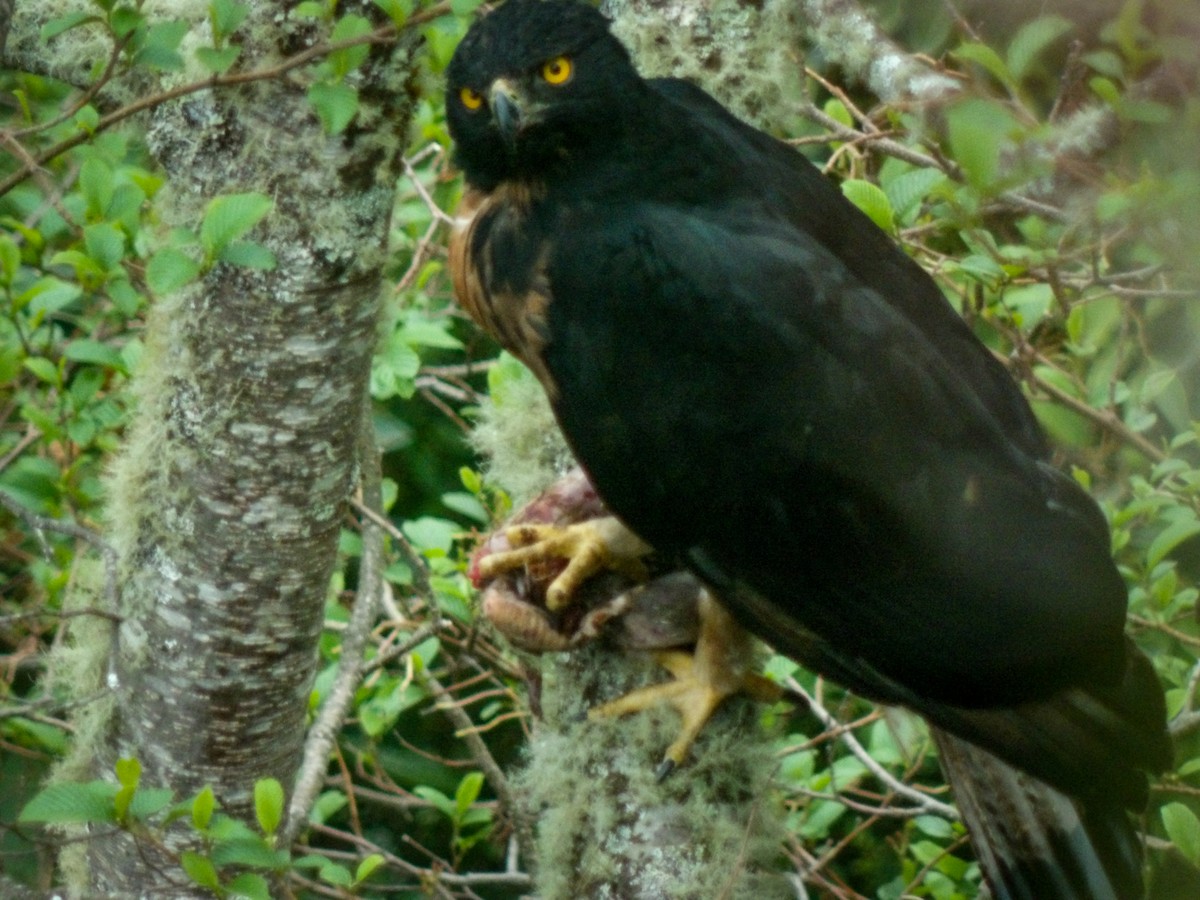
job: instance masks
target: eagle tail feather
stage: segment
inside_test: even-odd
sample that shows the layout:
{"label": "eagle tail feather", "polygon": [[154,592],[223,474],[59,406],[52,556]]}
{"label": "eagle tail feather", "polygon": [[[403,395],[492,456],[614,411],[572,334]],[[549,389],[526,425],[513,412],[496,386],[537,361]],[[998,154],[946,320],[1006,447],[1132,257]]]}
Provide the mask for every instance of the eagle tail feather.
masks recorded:
{"label": "eagle tail feather", "polygon": [[984,876],[997,900],[1134,900],[1143,896],[1141,843],[1128,812],[1120,802],[1072,798],[1008,764],[987,751],[940,729],[933,729],[940,760],[953,789],[956,802],[966,824]]}

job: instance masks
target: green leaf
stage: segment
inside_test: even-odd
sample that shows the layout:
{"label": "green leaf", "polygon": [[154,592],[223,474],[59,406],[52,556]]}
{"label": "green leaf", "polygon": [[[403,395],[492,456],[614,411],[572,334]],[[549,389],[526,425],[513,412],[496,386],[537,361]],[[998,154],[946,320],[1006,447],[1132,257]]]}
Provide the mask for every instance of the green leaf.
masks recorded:
{"label": "green leaf", "polygon": [[382,682],[379,687],[369,699],[359,705],[358,716],[363,729],[370,737],[378,737],[393,727],[401,713],[424,702],[428,696],[427,691],[412,681],[404,681],[389,679]]}
{"label": "green leaf", "polygon": [[74,124],[82,131],[90,135],[95,133],[99,123],[99,113],[94,106],[90,104],[86,104],[77,111],[73,119]]}
{"label": "green leaf", "polygon": [[1060,15],[1047,15],[1035,19],[1022,26],[1012,39],[1006,53],[1007,69],[1017,82],[1023,81],[1031,73],[1033,66],[1041,55],[1055,42],[1075,28],[1070,21]]}
{"label": "green leaf", "polygon": [[309,853],[292,860],[291,864],[293,868],[300,869],[319,869],[328,863],[328,858],[319,854]]}
{"label": "green leaf", "polygon": [[261,869],[276,870],[286,867],[290,857],[286,850],[272,848],[264,837],[255,835],[250,837],[218,841],[212,847],[212,858],[214,863],[221,867],[234,866],[243,866]]}
{"label": "green leaf", "polygon": [[1123,79],[1125,75],[1125,65],[1120,55],[1112,50],[1108,49],[1103,49],[1084,54],[1080,59],[1099,74],[1119,80]]}
{"label": "green leaf", "polygon": [[451,320],[443,319],[435,321],[423,316],[414,316],[407,319],[397,333],[397,337],[412,346],[422,346],[442,349],[459,350],[463,349],[463,343],[449,331]]}
{"label": "green leaf", "polygon": [[128,810],[131,817],[139,821],[143,821],[163,810],[174,801],[174,792],[169,788],[150,788],[140,787],[133,795]]}
{"label": "green leaf", "polygon": [[219,261],[234,265],[263,270],[273,270],[277,264],[277,260],[275,256],[269,249],[258,243],[245,241],[235,241],[223,248],[217,257]]}
{"label": "green leaf", "polygon": [[322,793],[313,805],[309,818],[310,822],[317,823],[324,823],[347,805],[347,797],[342,791],[331,790]]}
{"label": "green leaf", "polygon": [[6,234],[0,231],[0,284],[10,287],[21,265],[21,252],[16,242]]}
{"label": "green leaf", "polygon": [[47,42],[67,31],[86,23],[103,21],[97,16],[87,11],[78,11],[53,19],[43,25],[40,31],[40,37],[43,42]]}
{"label": "green leaf", "polygon": [[1200,533],[1200,522],[1193,515],[1167,525],[1152,541],[1146,553],[1146,565],[1149,570],[1155,567],[1175,549],[1186,540]]}
{"label": "green leaf", "polygon": [[229,894],[239,899],[244,898],[248,900],[272,900],[269,882],[261,875],[247,872],[237,876],[228,885]]}
{"label": "green leaf", "polygon": [[125,237],[122,231],[107,221],[86,226],[84,230],[84,244],[90,257],[106,272],[118,267],[125,255]]}
{"label": "green leaf", "polygon": [[413,790],[414,794],[425,800],[453,821],[455,815],[456,805],[449,797],[437,789],[427,785],[418,785]]}
{"label": "green leaf", "polygon": [[907,223],[934,189],[946,182],[947,178],[940,170],[931,169],[916,169],[899,175],[883,186],[894,211],[895,219]]}
{"label": "green leaf", "polygon": [[284,792],[279,780],[272,778],[265,778],[256,782],[254,788],[255,812],[258,823],[264,834],[271,835],[275,833],[282,821],[284,810]]}
{"label": "green leaf", "polygon": [[229,842],[245,840],[262,840],[262,835],[250,828],[245,822],[227,815],[217,815],[210,828],[210,838],[215,842]]}
{"label": "green leaf", "polygon": [[81,165],[78,183],[81,192],[85,199],[89,216],[98,218],[104,216],[112,200],[114,190],[113,169],[106,161],[95,156],[90,156]]}
{"label": "green leaf", "polygon": [[357,866],[354,877],[354,883],[360,883],[366,879],[384,863],[384,857],[380,854],[376,853],[365,857]]}
{"label": "green leaf", "polygon": [[371,380],[371,395],[378,400],[385,400],[395,396],[406,398],[415,391],[415,377],[420,367],[420,357],[398,332],[393,332],[385,345],[375,356],[372,363]]}
{"label": "green leaf", "polygon": [[18,821],[29,823],[58,824],[71,823],[111,823],[117,821],[113,802],[119,787],[109,782],[97,780],[89,783],[62,783],[49,785],[33,797],[21,811]]}
{"label": "green leaf", "polygon": [[353,883],[353,879],[351,874],[347,868],[333,863],[328,863],[320,869],[319,876],[321,880],[329,884],[341,887],[350,887]]}
{"label": "green leaf", "polygon": [[1115,83],[1106,77],[1100,76],[1095,76],[1089,80],[1088,84],[1091,90],[1104,101],[1115,106],[1121,101],[1121,95],[1119,89]]}
{"label": "green leaf", "polygon": [[211,786],[206,785],[196,796],[192,803],[191,814],[193,826],[200,831],[204,831],[209,827],[215,807],[215,797]]}
{"label": "green leaf", "polygon": [[109,24],[115,37],[120,38],[126,38],[146,22],[145,16],[138,10],[129,6],[123,6],[112,9],[109,18]]}
{"label": "green leaf", "polygon": [[986,100],[971,98],[955,105],[946,112],[949,140],[952,158],[961,166],[970,184],[977,189],[985,189],[994,184],[998,176],[998,164],[1002,148],[1011,143],[1010,135],[1015,124],[1010,112],[998,103]]}
{"label": "green leaf", "polygon": [[309,88],[307,98],[327,134],[340,134],[348,125],[358,111],[358,93],[353,87],[344,84],[316,83]]}
{"label": "green leaf", "polygon": [[442,503],[448,508],[483,525],[489,524],[490,517],[487,511],[475,495],[468,492],[455,491],[444,493],[441,497]]}
{"label": "green leaf", "polygon": [[[77,339],[67,345],[63,352],[63,358],[76,362],[88,363],[107,368],[118,369],[123,369],[122,361],[119,351],[110,345],[91,339]],[[117,776],[120,780],[120,770]]]}
{"label": "green leaf", "polygon": [[454,15],[459,16],[467,16],[476,10],[481,4],[483,0],[451,0],[451,10]]}
{"label": "green leaf", "polygon": [[851,128],[855,126],[854,119],[846,106],[841,100],[834,98],[830,98],[824,105],[823,110],[826,115],[835,120],[843,126]]}
{"label": "green leaf", "polygon": [[230,69],[240,54],[241,48],[235,45],[219,49],[212,47],[197,47],[194,53],[196,60],[209,71],[215,74],[223,74]]}
{"label": "green leaf", "polygon": [[956,836],[952,824],[939,816],[925,815],[914,818],[914,824],[918,830],[930,837],[941,840],[949,840]]}
{"label": "green leaf", "polygon": [[192,851],[185,851],[181,854],[180,861],[181,865],[187,875],[198,885],[218,893],[221,887],[217,871],[211,860],[204,856]]}
{"label": "green leaf", "polygon": [[[335,80],[339,81],[365,61],[369,53],[369,47],[365,42],[337,50],[329,54],[327,61],[332,69]],[[371,33],[373,28],[369,20],[359,15],[347,14],[336,22],[331,35],[331,42],[335,43],[361,37]]]}
{"label": "green leaf", "polygon": [[209,7],[209,18],[217,47],[223,45],[226,38],[242,24],[249,12],[248,6],[235,0],[212,0]]}
{"label": "green leaf", "polygon": [[190,28],[189,24],[182,20],[169,20],[156,23],[147,29],[145,41],[133,58],[134,63],[165,71],[177,71],[183,68],[184,62],[177,49]]}
{"label": "green leaf", "polygon": [[73,268],[76,279],[82,284],[94,287],[101,283],[107,273],[88,254],[78,250],[65,250],[53,254],[50,259],[50,265],[55,266],[64,265]]}
{"label": "green leaf", "polygon": [[484,782],[484,775],[480,772],[471,772],[464,776],[457,788],[455,796],[455,821],[461,821],[478,798]]}
{"label": "green leaf", "polygon": [[216,259],[225,248],[248,232],[272,210],[273,204],[270,198],[260,193],[251,192],[216,197],[207,205],[200,231],[201,244],[212,259]]}
{"label": "green leaf", "polygon": [[156,253],[147,264],[145,273],[147,284],[155,294],[162,296],[168,294],[193,281],[200,273],[200,265],[182,252],[171,248],[167,248]]}
{"label": "green leaf", "polygon": [[413,4],[412,0],[374,0],[375,5],[388,15],[394,25],[399,28],[405,24],[412,12]]}
{"label": "green leaf", "polygon": [[1167,835],[1179,851],[1193,864],[1200,865],[1200,820],[1184,803],[1174,802],[1165,805],[1160,812]]}
{"label": "green leaf", "polygon": [[1007,289],[1003,296],[1004,305],[1013,312],[1021,326],[1027,328],[1031,327],[1045,317],[1053,304],[1054,296],[1051,285],[1039,282],[1033,284],[1016,286]]}
{"label": "green leaf", "polygon": [[462,466],[459,470],[459,475],[460,481],[466,490],[472,494],[477,495],[481,493],[483,489],[483,482],[479,473],[468,466]]}
{"label": "green leaf", "polygon": [[858,179],[847,179],[840,184],[844,196],[862,211],[880,228],[890,233],[895,231],[894,213],[890,202],[884,191],[873,183]]}
{"label": "green leaf", "polygon": [[326,4],[312,0],[305,0],[292,9],[291,14],[296,17],[320,19],[325,18],[328,12],[328,8]]}
{"label": "green leaf", "polygon": [[1171,107],[1165,104],[1149,100],[1135,100],[1128,97],[1123,97],[1117,107],[1117,111],[1121,118],[1131,121],[1149,124],[1166,124],[1172,121],[1175,115]]}
{"label": "green leaf", "polygon": [[961,45],[953,51],[955,56],[963,60],[976,63],[983,68],[1005,87],[1014,88],[1015,84],[1014,78],[1007,65],[993,49],[985,44],[972,42],[968,42]]}
{"label": "green leaf", "polygon": [[455,538],[462,529],[457,523],[445,519],[423,516],[403,523],[402,529],[407,538],[419,549],[426,551],[435,551],[443,555],[450,553]]}
{"label": "green leaf", "polygon": [[1177,373],[1174,369],[1164,368],[1150,373],[1143,381],[1138,392],[1139,401],[1145,405],[1153,402],[1177,381]]}
{"label": "green leaf", "polygon": [[61,379],[60,372],[57,365],[49,359],[42,357],[29,357],[23,361],[23,366],[40,380],[50,385],[58,385]]}
{"label": "green leaf", "polygon": [[82,296],[82,290],[78,285],[51,276],[40,279],[17,298],[19,307],[28,304],[35,319],[39,324],[42,317],[59,311],[74,302]]}

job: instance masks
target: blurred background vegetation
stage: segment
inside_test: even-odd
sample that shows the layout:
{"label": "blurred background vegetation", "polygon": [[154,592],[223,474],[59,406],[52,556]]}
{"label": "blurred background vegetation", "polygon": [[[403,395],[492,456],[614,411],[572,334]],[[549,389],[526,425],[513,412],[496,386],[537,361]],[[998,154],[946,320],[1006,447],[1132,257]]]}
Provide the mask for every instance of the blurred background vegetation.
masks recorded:
{"label": "blurred background vegetation", "polygon": [[[1167,0],[994,4],[873,0],[877,20],[898,47],[958,85],[954,98],[938,105],[877,96],[833,47],[806,46],[804,93],[792,98],[790,139],[921,262],[1026,389],[1065,466],[1095,492],[1112,522],[1114,551],[1130,587],[1130,630],[1154,661],[1165,686],[1178,747],[1177,768],[1156,784],[1145,820],[1155,897],[1196,897],[1190,866],[1200,864],[1200,623],[1195,619],[1200,553],[1200,103],[1196,88],[1199,23],[1194,4]],[[397,186],[388,292],[371,382],[391,536],[384,615],[372,633],[367,667],[306,835],[289,856],[219,855],[221,835],[209,834],[217,895],[256,894],[258,881],[230,888],[239,871],[287,871],[296,896],[517,897],[529,892],[528,859],[511,865],[515,813],[481,757],[503,771],[516,767],[537,715],[537,671],[479,620],[465,567],[477,539],[510,511],[513,485],[499,483],[469,442],[481,409],[524,394],[529,376],[472,327],[452,302],[446,266],[447,217],[460,195],[442,109],[440,77],[478,2],[453,2],[427,23],[407,179]],[[5,68],[0,71],[0,613],[0,895],[53,886],[56,833],[42,824],[85,820],[152,829],[170,807],[86,813],[74,805],[19,817],[71,739],[70,708],[41,681],[47,653],[92,615],[64,614],[64,601],[105,520],[105,466],[119,447],[131,400],[124,388],[139,360],[144,310],[181,275],[160,254],[177,237],[163,233],[154,206],[163,181],[149,157],[136,120],[98,131],[99,113],[75,87]],[[791,837],[778,856],[812,897],[975,897],[982,885],[961,827],[950,814],[908,814],[894,784],[949,801],[926,736],[912,717],[878,710],[776,657],[768,671],[793,677],[822,700],[828,719],[782,707],[762,709],[760,719],[778,750],[777,802],[785,809]],[[362,545],[348,516],[341,569],[331,587],[313,708],[332,680]],[[169,23],[142,19],[133,27],[124,65],[169,68],[182,51]],[[289,15],[342,21],[336,2],[296,4]],[[397,0],[378,4],[400,22],[419,4]],[[203,800],[174,798],[202,831]],[[141,5],[96,1],[96,15],[106,17]],[[31,157],[42,161],[28,177],[10,178]],[[229,15],[239,4],[213,0],[214,15]],[[891,778],[885,781],[863,761],[864,750]],[[204,885],[208,870],[193,864],[187,875]]]}

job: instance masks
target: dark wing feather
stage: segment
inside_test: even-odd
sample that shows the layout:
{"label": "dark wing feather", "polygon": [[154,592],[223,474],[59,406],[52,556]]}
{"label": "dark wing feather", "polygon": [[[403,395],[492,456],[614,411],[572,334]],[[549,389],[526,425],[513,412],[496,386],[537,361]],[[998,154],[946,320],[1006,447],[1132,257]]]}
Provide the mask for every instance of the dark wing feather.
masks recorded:
{"label": "dark wing feather", "polygon": [[1171,760],[1161,693],[1149,664],[1123,637],[1126,590],[1110,559],[1106,523],[1082,489],[1008,437],[1006,413],[976,391],[969,368],[948,359],[937,342],[807,233],[747,207],[712,211],[631,202],[601,218],[564,220],[546,269],[555,299],[548,305],[544,363],[558,387],[556,410],[563,428],[611,508],[657,548],[681,553],[743,623],[785,653],[866,695],[915,708],[938,726],[979,746],[981,782],[951,760],[949,770],[969,806],[992,788],[1020,781],[1042,837],[990,808],[972,825],[1011,868],[988,871],[1010,896],[1087,897],[1095,884],[1112,884],[1115,897],[1134,896],[1140,879],[1134,833],[1122,807],[1145,803],[1147,770],[1160,770]]}
{"label": "dark wing feather", "polygon": [[[1031,699],[1121,662],[1125,593],[1108,555],[1102,524],[1085,494],[1009,442],[1001,422],[927,336],[804,232],[751,215],[705,218],[663,206],[632,203],[598,223],[568,223],[556,242],[547,273],[556,299],[549,305],[545,362],[564,399],[556,406],[565,432],[611,507],[656,547],[682,552],[697,550],[812,630],[918,692],[943,701],[983,705]],[[1064,632],[1074,633],[1073,649],[1063,650]]]}
{"label": "dark wing feather", "polygon": [[677,79],[655,79],[647,82],[664,100],[680,108],[670,113],[714,136],[726,157],[736,156],[743,172],[753,172],[754,185],[762,188],[759,199],[773,215],[784,216],[792,226],[820,244],[850,268],[861,285],[880,292],[890,306],[918,326],[937,347],[942,356],[968,380],[1013,441],[1030,454],[1041,455],[1047,451],[1044,438],[1034,416],[1002,365],[982,346],[961,317],[953,312],[929,277],[913,259],[898,251],[889,237],[842,197],[838,189],[800,154],[779,141],[737,119],[709,95],[688,82]]}

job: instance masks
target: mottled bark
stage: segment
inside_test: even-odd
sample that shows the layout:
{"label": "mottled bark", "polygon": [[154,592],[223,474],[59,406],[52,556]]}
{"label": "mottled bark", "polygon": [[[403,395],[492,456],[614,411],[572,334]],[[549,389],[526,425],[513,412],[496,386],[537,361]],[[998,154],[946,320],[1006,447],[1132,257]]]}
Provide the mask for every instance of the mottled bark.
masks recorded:
{"label": "mottled bark", "polygon": [[[185,797],[209,783],[226,812],[250,818],[253,781],[270,775],[289,785],[299,761],[319,632],[346,499],[356,480],[355,450],[376,326],[379,286],[393,192],[409,115],[413,42],[373,47],[368,61],[347,79],[360,91],[359,117],[342,136],[325,136],[304,95],[313,75],[306,70],[230,90],[197,93],[153,110],[148,144],[170,179],[158,202],[166,224],[198,230],[206,202],[219,194],[258,191],[274,199],[274,212],[249,236],[273,251],[279,263],[271,272],[217,264],[199,282],[157,302],[146,325],[146,351],[136,383],[138,410],[111,478],[108,536],[120,553],[123,621],[108,675],[116,700],[81,732],[76,769],[103,776],[120,756],[140,759],[145,785],[165,785]],[[209,896],[186,886],[186,878],[170,856],[187,841],[185,830],[169,834],[165,853],[118,833],[91,842],[82,890],[126,896]],[[319,38],[312,20],[286,21],[281,4],[256,0],[238,36],[245,69],[270,65]],[[207,41],[207,3],[161,0],[143,5],[147,14],[188,19],[200,44]],[[339,12],[379,13],[372,3],[339,4]],[[47,4],[38,19],[63,14],[62,4]],[[36,33],[38,22],[26,23],[20,34]]]}

